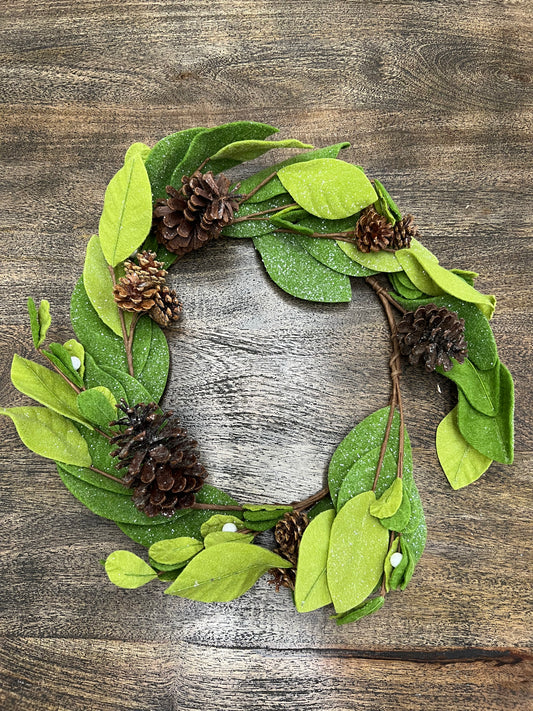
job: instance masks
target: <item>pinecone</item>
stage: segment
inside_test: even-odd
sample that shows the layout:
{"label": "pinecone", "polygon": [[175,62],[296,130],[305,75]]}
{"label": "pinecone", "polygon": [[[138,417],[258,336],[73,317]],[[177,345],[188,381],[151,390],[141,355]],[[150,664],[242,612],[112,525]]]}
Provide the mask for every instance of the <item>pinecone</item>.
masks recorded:
{"label": "pinecone", "polygon": [[159,325],[163,328],[168,327],[172,322],[176,321],[180,318],[183,306],[182,302],[179,300],[175,291],[166,286],[162,286],[159,291],[155,296],[155,304],[151,309],[149,313],[150,317]]}
{"label": "pinecone", "polygon": [[[306,513],[293,512],[286,513],[283,517],[276,525],[274,532],[274,536],[278,546],[276,552],[296,566],[298,558],[299,545],[305,529],[309,523],[309,520]],[[269,571],[273,576],[269,583],[275,584],[277,592],[281,586],[294,590],[295,579],[296,575],[296,569],[273,568]]]}
{"label": "pinecone", "polygon": [[397,326],[397,336],[401,354],[409,356],[409,362],[414,365],[422,358],[427,372],[432,372],[438,364],[445,371],[449,371],[453,366],[452,358],[462,364],[467,356],[467,344],[464,338],[464,319],[458,317],[457,313],[450,311],[444,307],[438,307],[434,304],[427,304],[419,307],[416,311],[407,312]]}
{"label": "pinecone", "polygon": [[191,177],[183,176],[181,190],[177,190],[171,186],[167,186],[168,199],[157,199],[154,210],[154,218],[155,232],[158,242],[164,245],[168,250],[181,256],[191,251],[198,249],[211,240],[219,236],[223,228],[232,223],[234,213],[238,208],[236,197],[228,192],[231,182],[223,173],[216,176],[210,171],[204,174],[197,171]]}
{"label": "pinecone", "polygon": [[195,501],[195,494],[202,486],[207,475],[205,468],[199,463],[196,454],[197,443],[188,436],[186,430],[179,426],[178,417],[172,417],[172,412],[160,413],[157,403],[141,404],[130,407],[122,399],[117,407],[124,412],[125,416],[109,424],[126,428],[110,441],[119,447],[110,454],[120,459],[116,469],[128,468],[123,477],[124,485],[135,489],[132,498],[136,507],[150,517],[160,514],[164,516],[172,516],[176,510],[191,507]]}
{"label": "pinecone", "polygon": [[393,238],[390,244],[390,249],[397,250],[410,247],[411,239],[420,237],[418,228],[414,222],[414,218],[412,215],[408,214],[399,221],[396,222],[393,229],[394,233]]}
{"label": "pinecone", "polygon": [[138,264],[133,263],[130,259],[124,262],[124,266],[126,271],[126,275],[129,273],[137,273],[143,280],[148,281],[155,285],[156,284],[164,285],[167,272],[163,267],[163,263],[156,260],[156,252],[144,251],[137,254],[136,257]]}
{"label": "pinecone", "polygon": [[377,252],[388,248],[394,237],[394,227],[370,205],[362,213],[356,225],[355,232],[356,245],[359,251],[366,253],[371,252]]}
{"label": "pinecone", "polygon": [[115,301],[120,309],[135,312],[146,312],[153,308],[156,302],[155,297],[160,288],[159,284],[155,284],[146,273],[129,270],[126,273],[113,288],[113,293]]}

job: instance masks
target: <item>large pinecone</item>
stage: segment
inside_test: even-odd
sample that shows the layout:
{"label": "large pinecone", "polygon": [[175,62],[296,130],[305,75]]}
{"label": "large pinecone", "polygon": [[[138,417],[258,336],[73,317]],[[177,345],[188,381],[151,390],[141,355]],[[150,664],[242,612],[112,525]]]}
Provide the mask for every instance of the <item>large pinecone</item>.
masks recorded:
{"label": "large pinecone", "polygon": [[132,499],[136,507],[150,517],[158,515],[171,516],[176,510],[191,507],[195,501],[195,494],[202,486],[207,475],[205,468],[199,463],[196,452],[197,444],[180,425],[177,417],[172,417],[172,412],[160,412],[157,403],[141,404],[130,407],[123,399],[118,405],[125,415],[110,425],[125,427],[121,433],[113,437],[111,442],[119,446],[110,454],[119,458],[117,469],[128,468],[122,479],[125,485],[134,489]]}
{"label": "large pinecone", "polygon": [[457,313],[450,311],[444,307],[438,307],[434,304],[422,305],[415,311],[407,312],[397,326],[397,336],[401,353],[408,356],[409,362],[414,365],[422,358],[427,372],[433,372],[437,366],[441,366],[444,371],[449,371],[453,366],[452,358],[462,364],[467,356],[467,344],[464,337],[464,319],[458,317]]}
{"label": "large pinecone", "polygon": [[414,218],[412,215],[408,214],[395,223],[393,230],[394,234],[390,244],[390,248],[396,251],[397,250],[410,247],[412,237],[418,239],[419,235],[419,231],[418,228],[414,222]]}
{"label": "large pinecone", "polygon": [[356,225],[355,232],[356,245],[359,251],[366,253],[373,252],[377,252],[386,249],[391,249],[390,245],[394,237],[394,229],[387,219],[379,214],[372,205],[364,209]]}
{"label": "large pinecone", "polygon": [[168,199],[158,199],[155,204],[154,213],[155,232],[158,242],[164,245],[168,250],[181,256],[191,251],[198,249],[219,236],[223,228],[232,223],[235,210],[239,209],[236,197],[229,193],[231,181],[222,174],[216,176],[210,171],[204,174],[197,171],[191,177],[183,176],[181,189],[177,190],[171,186],[167,186]]}
{"label": "large pinecone", "polygon": [[[297,562],[300,543],[304,532],[309,523],[308,515],[305,512],[287,512],[277,524],[274,530],[274,536],[278,546],[276,552],[296,566]],[[276,592],[281,587],[286,587],[294,591],[295,578],[296,576],[296,568],[289,569],[277,568],[273,568],[269,572],[274,576],[269,582],[276,586]]]}

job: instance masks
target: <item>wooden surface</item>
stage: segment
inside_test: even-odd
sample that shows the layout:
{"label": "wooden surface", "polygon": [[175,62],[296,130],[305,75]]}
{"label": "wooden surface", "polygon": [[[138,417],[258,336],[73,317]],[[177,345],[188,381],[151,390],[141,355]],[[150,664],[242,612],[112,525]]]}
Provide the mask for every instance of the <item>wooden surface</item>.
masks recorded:
{"label": "wooden surface", "polygon": [[[283,134],[319,145],[349,139],[354,147],[346,156],[382,180],[403,209],[415,213],[426,243],[446,265],[478,270],[480,289],[497,295],[498,309],[493,324],[502,360],[509,366],[517,383],[515,466],[494,465],[475,486],[453,493],[439,468],[434,447],[435,427],[454,402],[449,382],[407,370],[402,382],[417,479],[428,519],[428,545],[407,592],[392,594],[380,614],[338,629],[324,611],[298,616],[286,590],[276,594],[264,579],[240,601],[212,606],[165,597],[153,587],[123,592],[109,585],[97,561],[116,548],[138,549],[113,524],[93,516],[64,489],[51,463],[26,451],[7,418],[0,418],[0,499],[2,572],[0,594],[0,707],[5,711],[336,710],[500,710],[531,708],[530,606],[532,429],[531,410],[531,177],[527,170],[532,108],[529,3],[516,0],[381,2],[238,0],[231,2],[7,0],[0,14],[1,140],[0,401],[3,406],[27,402],[9,383],[12,353],[31,354],[25,304],[28,295],[52,301],[53,340],[69,338],[69,295],[82,267],[87,237],[96,230],[105,187],[131,141],[154,142],[177,129],[249,118],[279,125]],[[187,306],[181,327],[169,336],[173,369],[167,398],[199,441],[212,482],[247,500],[300,499],[319,488],[334,447],[356,422],[388,400],[387,330],[378,302],[365,285],[355,280],[351,305],[317,306],[284,296],[268,279],[250,242],[227,240],[181,262],[171,279]]]}

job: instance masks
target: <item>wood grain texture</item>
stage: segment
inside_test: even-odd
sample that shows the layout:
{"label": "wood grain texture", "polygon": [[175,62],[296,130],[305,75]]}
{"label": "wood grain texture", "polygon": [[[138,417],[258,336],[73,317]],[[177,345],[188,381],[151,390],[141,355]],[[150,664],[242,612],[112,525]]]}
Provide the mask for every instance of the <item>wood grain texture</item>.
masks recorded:
{"label": "wood grain texture", "polygon": [[[0,594],[0,706],[7,711],[172,710],[432,710],[504,711],[531,707],[530,565],[531,561],[530,485],[533,463],[531,350],[533,326],[530,292],[532,253],[531,172],[527,161],[533,105],[529,5],[519,0],[354,2],[247,0],[178,3],[167,0],[79,1],[10,0],[2,9],[0,28],[1,219],[0,224],[0,401],[3,405],[29,402],[10,386],[9,371],[12,354],[32,355],[25,306],[28,295],[52,301],[52,339],[71,337],[67,302],[82,267],[87,239],[96,230],[106,185],[132,141],[152,143],[178,129],[248,118],[278,125],[283,134],[319,145],[348,139],[354,147],[345,155],[382,180],[402,208],[416,216],[424,240],[445,265],[479,270],[479,287],[499,298],[493,326],[502,360],[508,365],[516,381],[516,461],[512,467],[494,465],[476,485],[452,493],[439,468],[434,447],[435,427],[454,402],[450,382],[406,369],[402,382],[418,482],[428,521],[428,545],[407,592],[392,594],[380,614],[338,629],[323,611],[297,616],[287,591],[276,594],[264,579],[240,600],[215,606],[167,598],[153,588],[122,592],[109,584],[97,561],[118,547],[141,551],[111,523],[95,517],[65,491],[51,464],[24,449],[8,419],[0,418],[0,503],[2,579]],[[170,279],[187,306],[183,320],[169,336],[173,367],[166,397],[198,440],[212,481],[243,499],[269,501],[281,488],[289,499],[303,497],[321,487],[332,450],[355,423],[388,400],[387,328],[378,302],[363,283],[353,280],[354,301],[346,305],[312,305],[287,297],[269,281],[249,241],[226,240],[182,261]],[[236,172],[244,178],[253,166]]]}

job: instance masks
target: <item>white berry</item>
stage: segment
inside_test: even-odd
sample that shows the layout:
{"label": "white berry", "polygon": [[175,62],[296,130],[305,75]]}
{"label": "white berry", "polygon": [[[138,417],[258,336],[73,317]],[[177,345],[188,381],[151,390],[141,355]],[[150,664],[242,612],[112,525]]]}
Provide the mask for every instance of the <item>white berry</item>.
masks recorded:
{"label": "white berry", "polygon": [[222,528],[223,533],[224,532],[236,532],[238,531],[237,527],[235,523],[229,522],[225,524],[224,524]]}
{"label": "white berry", "polygon": [[81,360],[76,356],[71,356],[71,360],[72,366],[75,370],[79,370],[79,369],[81,366]]}
{"label": "white berry", "polygon": [[392,554],[390,559],[390,563],[393,568],[396,568],[401,562],[403,558],[403,557],[402,553],[398,552],[396,552]]}

